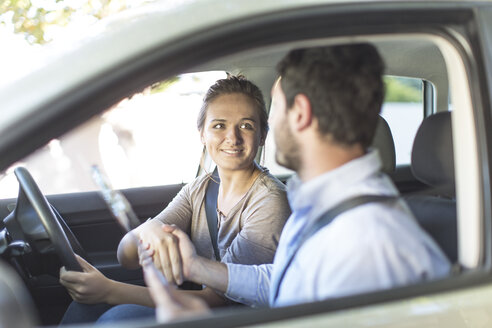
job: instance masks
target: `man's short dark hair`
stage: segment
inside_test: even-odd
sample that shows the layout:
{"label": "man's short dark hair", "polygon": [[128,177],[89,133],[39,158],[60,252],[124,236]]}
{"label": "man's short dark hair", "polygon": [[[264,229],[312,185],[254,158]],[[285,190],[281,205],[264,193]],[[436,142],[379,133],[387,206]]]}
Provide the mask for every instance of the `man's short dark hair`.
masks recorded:
{"label": "man's short dark hair", "polygon": [[370,145],[374,136],[384,95],[384,87],[382,76],[384,69],[384,64],[376,48],[369,44],[349,44],[293,50],[279,63],[277,69],[281,77],[281,86],[286,97],[288,108],[292,107],[296,94],[304,94],[309,98],[312,108],[313,114],[319,122],[319,132],[323,135],[330,135],[335,142],[344,145],[351,145],[359,143],[365,148]]}

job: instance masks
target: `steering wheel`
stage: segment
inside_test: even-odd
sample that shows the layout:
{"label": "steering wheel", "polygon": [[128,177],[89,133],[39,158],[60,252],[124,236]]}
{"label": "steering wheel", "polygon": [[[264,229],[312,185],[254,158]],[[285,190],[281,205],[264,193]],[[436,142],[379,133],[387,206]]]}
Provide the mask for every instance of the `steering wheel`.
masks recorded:
{"label": "steering wheel", "polygon": [[41,192],[31,175],[26,168],[18,167],[14,171],[19,183],[19,195],[17,201],[16,207],[4,221],[8,232],[13,240],[24,240],[28,242],[32,248],[36,249],[40,253],[48,253],[54,251],[57,255],[67,270],[78,271],[83,271],[75,256],[73,245],[81,256],[83,251],[79,243],[62,218],[48,202],[46,198]]}

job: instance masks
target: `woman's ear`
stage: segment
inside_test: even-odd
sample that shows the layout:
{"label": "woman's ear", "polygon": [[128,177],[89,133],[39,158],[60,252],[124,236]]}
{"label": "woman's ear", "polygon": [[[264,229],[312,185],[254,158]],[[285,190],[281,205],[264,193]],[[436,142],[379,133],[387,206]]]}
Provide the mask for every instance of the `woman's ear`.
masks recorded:
{"label": "woman's ear", "polygon": [[259,147],[260,146],[264,146],[265,144],[266,139],[267,135],[267,133],[262,133],[260,137]]}

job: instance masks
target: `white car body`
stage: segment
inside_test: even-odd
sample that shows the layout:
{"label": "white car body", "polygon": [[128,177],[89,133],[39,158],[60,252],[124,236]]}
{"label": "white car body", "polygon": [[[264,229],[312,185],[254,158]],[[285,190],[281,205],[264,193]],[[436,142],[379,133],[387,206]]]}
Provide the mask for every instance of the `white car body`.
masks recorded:
{"label": "white car body", "polygon": [[[269,310],[258,310],[256,317],[248,312],[233,314],[222,313],[213,318],[191,321],[190,325],[249,325],[295,327],[434,327],[483,327],[492,325],[492,286],[491,265],[492,253],[490,164],[491,131],[492,87],[492,3],[487,1],[419,2],[326,1],[260,0],[225,1],[221,0],[192,0],[155,3],[102,21],[89,28],[83,38],[48,46],[42,67],[0,89],[0,153],[2,170],[51,139],[69,130],[116,101],[146,85],[181,72],[218,69],[239,69],[259,84],[267,96],[275,75],[273,65],[280,55],[295,47],[338,42],[350,42],[367,39],[379,45],[387,59],[389,73],[418,77],[432,81],[437,89],[434,111],[448,110],[449,94],[453,108],[453,137],[457,187],[459,264],[464,269],[445,280],[372,294],[366,298],[356,296],[333,302],[306,304],[297,307]],[[316,33],[312,37],[300,27],[299,37],[280,35],[288,32],[294,35],[299,30],[282,26],[301,13],[314,14],[318,8],[328,16],[358,17],[357,26],[341,22],[338,30]],[[416,57],[405,67],[405,59],[391,58],[393,45],[401,45],[400,53],[414,42],[441,52],[444,60],[428,65]],[[279,22],[279,40],[273,39],[274,31],[263,39],[260,31],[249,40],[247,31],[252,30],[257,22],[268,25],[270,18],[272,23]],[[399,25],[392,16],[408,17]],[[44,132],[34,141],[31,132]],[[232,40],[237,33],[243,34],[243,40]],[[129,83],[118,89],[117,83],[125,80]],[[419,17],[427,11],[436,17]],[[240,31],[229,35],[229,27]],[[438,75],[443,69],[447,70],[447,76]],[[217,40],[228,41],[225,46]],[[365,12],[369,18],[364,23]],[[155,73],[150,67],[155,64]]]}

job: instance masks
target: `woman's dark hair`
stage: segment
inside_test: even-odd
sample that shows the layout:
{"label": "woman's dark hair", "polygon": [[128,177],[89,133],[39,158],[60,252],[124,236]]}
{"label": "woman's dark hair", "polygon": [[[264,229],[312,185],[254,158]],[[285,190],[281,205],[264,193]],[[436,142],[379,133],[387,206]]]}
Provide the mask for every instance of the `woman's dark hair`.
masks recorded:
{"label": "woman's dark hair", "polygon": [[376,48],[370,44],[364,43],[301,49],[292,51],[278,64],[277,68],[281,78],[280,83],[286,98],[288,108],[292,107],[296,94],[303,94],[307,96],[311,103],[312,110],[319,123],[319,132],[323,135],[330,135],[336,143],[347,145],[358,143],[367,148],[371,143],[374,136],[384,95],[384,87],[382,76],[384,69],[384,64]]}
{"label": "woman's dark hair", "polygon": [[263,139],[265,138],[269,128],[268,123],[268,117],[262,92],[256,85],[241,75],[228,75],[228,78],[217,80],[208,90],[203,100],[203,104],[198,115],[197,124],[198,130],[202,131],[205,123],[205,120],[208,107],[215,99],[222,95],[237,93],[243,94],[252,100],[258,112],[260,120],[260,132]]}

